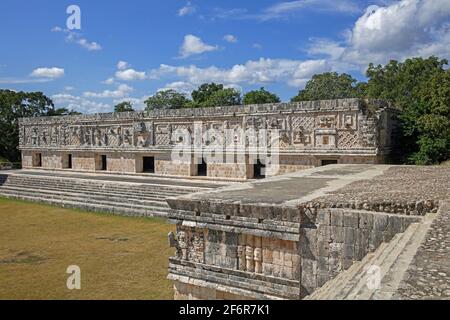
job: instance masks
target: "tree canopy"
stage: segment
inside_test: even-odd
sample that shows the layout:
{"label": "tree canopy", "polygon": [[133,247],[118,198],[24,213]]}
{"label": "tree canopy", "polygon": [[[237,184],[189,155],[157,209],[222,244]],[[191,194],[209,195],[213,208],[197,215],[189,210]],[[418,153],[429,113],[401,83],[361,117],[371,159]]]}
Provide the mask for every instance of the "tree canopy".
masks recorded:
{"label": "tree canopy", "polygon": [[241,96],[240,92],[233,88],[225,88],[223,84],[209,83],[204,83],[198,87],[198,89],[193,91],[191,95],[192,97],[192,102],[187,107],[213,107],[220,106],[241,105]]}
{"label": "tree canopy", "polygon": [[243,98],[243,104],[245,105],[254,104],[275,103],[279,103],[280,99],[277,95],[266,90],[263,87],[258,90],[256,90],[250,91],[245,94]]}
{"label": "tree canopy", "polygon": [[189,101],[185,94],[176,91],[172,89],[168,89],[170,90],[165,90],[159,91],[155,94],[147,99],[144,103],[147,105],[146,110],[148,111],[156,109],[173,109],[186,107]]}
{"label": "tree canopy", "polygon": [[311,80],[308,81],[304,89],[299,91],[298,95],[291,99],[292,102],[306,101],[328,99],[338,99],[361,96],[362,84],[358,84],[356,79],[345,73],[341,74],[334,72],[328,72],[314,75]]}
{"label": "tree canopy", "polygon": [[129,101],[124,101],[122,102],[117,104],[114,108],[114,112],[131,112],[135,111],[133,107],[131,102]]}
{"label": "tree canopy", "polygon": [[20,152],[17,148],[19,144],[19,136],[18,119],[22,117],[34,117],[52,115],[56,112],[52,100],[46,96],[41,92],[17,92],[9,90],[0,90],[0,156],[14,162],[16,161],[20,161]]}

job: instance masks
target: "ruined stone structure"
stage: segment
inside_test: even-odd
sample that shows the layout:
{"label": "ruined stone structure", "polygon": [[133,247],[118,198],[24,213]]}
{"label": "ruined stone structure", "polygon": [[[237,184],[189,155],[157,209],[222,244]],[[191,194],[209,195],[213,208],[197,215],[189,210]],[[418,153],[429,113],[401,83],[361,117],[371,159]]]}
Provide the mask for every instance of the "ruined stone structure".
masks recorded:
{"label": "ruined stone structure", "polygon": [[[239,184],[210,191],[171,198],[167,200],[171,209],[168,216],[176,226],[176,233],[169,234],[169,244],[176,249],[176,255],[170,259],[168,278],[174,282],[175,299],[337,299],[450,298],[449,254],[447,226],[450,213],[450,168],[429,168],[377,165],[335,165],[301,171],[254,182]],[[431,223],[437,216],[443,224]],[[428,279],[426,284],[417,278]]]}
{"label": "ruined stone structure", "polygon": [[[163,175],[192,176],[203,175],[214,178],[248,179],[260,175],[262,164],[249,157],[252,152],[248,141],[238,141],[246,138],[236,133],[252,128],[256,130],[278,130],[279,164],[274,172],[281,174],[332,163],[384,163],[392,148],[391,138],[395,129],[392,110],[380,102],[368,102],[356,99],[337,100],[195,109],[161,110],[145,112],[116,113],[57,117],[25,118],[20,120],[20,145],[23,168],[36,168],[98,172],[151,173]],[[224,138],[223,144],[240,143],[246,147],[235,152],[244,154],[231,161],[216,161],[212,164],[207,157],[194,155],[185,161],[173,161],[171,155],[173,149],[186,142],[176,132],[183,129],[191,135],[187,138],[194,145],[195,123],[199,123],[204,133],[211,128],[220,133],[228,129],[237,134]],[[200,144],[200,151],[209,145],[215,138],[202,136]],[[225,150],[224,157],[231,153]]]}

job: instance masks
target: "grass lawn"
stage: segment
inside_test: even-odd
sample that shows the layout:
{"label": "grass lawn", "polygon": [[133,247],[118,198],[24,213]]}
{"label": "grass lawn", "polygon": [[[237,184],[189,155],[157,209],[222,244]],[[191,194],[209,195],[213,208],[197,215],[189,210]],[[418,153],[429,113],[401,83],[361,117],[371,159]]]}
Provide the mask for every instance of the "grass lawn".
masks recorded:
{"label": "grass lawn", "polygon": [[[134,218],[92,213],[25,202],[7,200],[0,198],[0,299],[173,299],[172,283],[166,279],[169,256],[173,255],[173,249],[168,248],[167,233],[174,230],[174,226],[168,224],[160,219]],[[69,275],[65,271],[69,265],[78,265],[81,270],[81,290],[67,290],[66,282]]]}

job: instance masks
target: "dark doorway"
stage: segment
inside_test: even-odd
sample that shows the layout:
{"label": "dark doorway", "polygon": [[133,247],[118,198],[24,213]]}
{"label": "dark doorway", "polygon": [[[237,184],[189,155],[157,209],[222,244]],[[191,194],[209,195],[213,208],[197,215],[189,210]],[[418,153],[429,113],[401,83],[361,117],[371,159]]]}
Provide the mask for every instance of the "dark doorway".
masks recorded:
{"label": "dark doorway", "polygon": [[338,164],[338,160],[321,160],[321,165],[323,166],[335,164]]}
{"label": "dark doorway", "polygon": [[207,176],[207,164],[204,159],[202,159],[202,163],[200,164],[198,164],[198,174],[196,175],[201,176]]}
{"label": "dark doorway", "polygon": [[101,169],[102,171],[106,171],[107,169],[107,156],[105,155],[101,155]]}
{"label": "dark doorway", "polygon": [[68,154],[68,162],[67,167],[68,169],[72,169],[72,154]]}
{"label": "dark doorway", "polygon": [[41,153],[37,153],[36,156],[36,167],[42,167],[42,155]]}
{"label": "dark doorway", "polygon": [[154,157],[143,157],[143,172],[150,173],[155,173],[155,161]]}
{"label": "dark doorway", "polygon": [[259,159],[255,165],[254,163],[254,178],[257,179],[262,179],[266,178],[265,171],[266,166],[265,166]]}

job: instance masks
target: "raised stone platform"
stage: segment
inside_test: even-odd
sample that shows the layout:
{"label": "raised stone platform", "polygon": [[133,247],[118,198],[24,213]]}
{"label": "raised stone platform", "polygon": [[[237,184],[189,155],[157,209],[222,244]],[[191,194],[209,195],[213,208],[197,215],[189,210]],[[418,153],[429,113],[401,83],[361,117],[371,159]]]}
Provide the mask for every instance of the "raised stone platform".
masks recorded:
{"label": "raised stone platform", "polygon": [[52,204],[57,206],[77,208],[86,210],[106,212],[123,215],[138,216],[166,216],[169,209],[165,198],[191,193],[205,191],[230,184],[228,183],[174,178],[125,175],[79,173],[58,171],[28,170],[18,170],[16,171],[7,171],[0,173],[0,196],[12,198]]}
{"label": "raised stone platform", "polygon": [[[361,298],[372,299],[395,296],[401,282],[391,279],[403,279],[407,269],[415,263],[420,264],[420,257],[413,260],[436,215],[442,217],[443,212],[448,212],[445,202],[450,196],[450,169],[442,167],[420,167],[377,165],[333,165],[289,174],[260,181],[235,185],[206,192],[181,196],[167,199],[171,209],[169,217],[177,226],[177,235],[170,235],[170,243],[177,248],[177,255],[169,261],[169,279],[174,280],[175,298],[204,299],[265,299],[340,298]],[[374,265],[380,268],[380,289],[366,291],[365,267]],[[343,293],[328,291],[320,293],[318,289],[330,282],[329,288],[336,278]],[[440,281],[438,267],[427,273],[429,278]],[[447,266],[450,258],[441,255],[440,260]],[[440,237],[449,236],[440,231]],[[358,280],[353,275],[362,275]]]}

